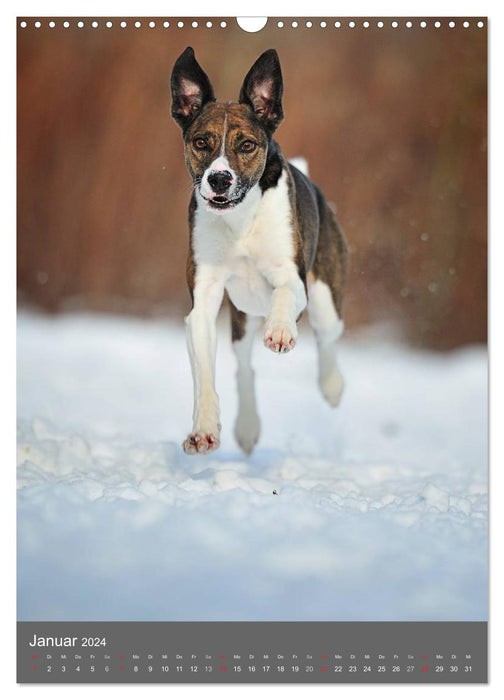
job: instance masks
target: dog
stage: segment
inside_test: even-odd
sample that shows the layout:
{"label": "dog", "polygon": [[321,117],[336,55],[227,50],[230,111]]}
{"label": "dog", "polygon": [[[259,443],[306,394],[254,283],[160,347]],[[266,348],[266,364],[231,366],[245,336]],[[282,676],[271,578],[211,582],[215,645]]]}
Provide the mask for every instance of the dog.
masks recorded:
{"label": "dog", "polygon": [[239,409],[234,431],[237,443],[249,455],[259,439],[260,423],[257,411],[251,356],[253,337],[264,318],[264,345],[278,355],[293,350],[297,339],[297,322],[305,307],[317,341],[319,387],[330,406],[338,405],[344,383],[336,362],[335,345],[343,330],[342,301],[347,274],[348,252],[345,237],[320,189],[308,177],[304,162],[298,160],[298,167],[284,158],[273,135],[283,118],[283,82],[279,58],[275,49],[266,50],[255,62],[244,79],[237,102],[217,102],[210,80],[197,62],[193,49],[187,46],[174,65],[171,77],[172,115],[182,130],[186,164],[194,185],[189,207],[190,238],[186,272],[193,307],[185,320],[194,387],[193,427],[182,447],[187,454],[203,456],[219,448],[221,428],[219,402],[215,387],[216,319],[226,291],[230,301],[233,346],[237,362]]}

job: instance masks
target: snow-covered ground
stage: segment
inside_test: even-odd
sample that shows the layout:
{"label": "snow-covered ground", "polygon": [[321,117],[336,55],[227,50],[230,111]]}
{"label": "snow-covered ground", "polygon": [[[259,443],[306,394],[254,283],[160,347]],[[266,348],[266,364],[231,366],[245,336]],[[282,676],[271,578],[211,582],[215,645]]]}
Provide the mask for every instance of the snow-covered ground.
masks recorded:
{"label": "snow-covered ground", "polygon": [[192,388],[182,323],[91,315],[73,315],[51,318],[24,312],[18,322],[18,544],[18,620],[482,620],[487,618],[486,350],[478,346],[446,354],[420,353],[370,335],[341,341],[340,364],[347,384],[340,408],[331,410],[323,401],[316,384],[315,344],[308,329],[302,331],[295,351],[276,357],[257,340],[254,356],[263,433],[255,453],[249,459],[240,452],[231,434],[235,415],[234,362],[227,326],[219,334],[217,381],[221,402],[223,430],[221,449],[206,457],[187,457],[179,446],[191,426]]}

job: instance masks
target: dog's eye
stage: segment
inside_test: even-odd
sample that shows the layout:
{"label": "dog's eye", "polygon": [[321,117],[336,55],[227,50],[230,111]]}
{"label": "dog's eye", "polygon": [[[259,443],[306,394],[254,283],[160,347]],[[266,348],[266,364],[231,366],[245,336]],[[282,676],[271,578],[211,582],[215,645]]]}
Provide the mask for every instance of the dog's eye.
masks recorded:
{"label": "dog's eye", "polygon": [[242,143],[240,149],[242,152],[249,153],[255,150],[257,145],[257,144],[252,141],[248,140],[247,140]]}
{"label": "dog's eye", "polygon": [[207,144],[204,138],[196,138],[194,141],[194,146],[199,150],[204,150],[207,148]]}

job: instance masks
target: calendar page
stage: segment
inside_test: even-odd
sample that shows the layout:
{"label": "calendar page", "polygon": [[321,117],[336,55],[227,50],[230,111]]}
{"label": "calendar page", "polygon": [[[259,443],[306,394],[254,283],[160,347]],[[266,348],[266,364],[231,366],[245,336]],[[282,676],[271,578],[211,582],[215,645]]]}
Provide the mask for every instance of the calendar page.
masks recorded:
{"label": "calendar page", "polygon": [[18,318],[17,679],[21,683],[487,683],[488,562],[487,557],[487,17],[275,17],[245,21],[233,17],[17,17]]}

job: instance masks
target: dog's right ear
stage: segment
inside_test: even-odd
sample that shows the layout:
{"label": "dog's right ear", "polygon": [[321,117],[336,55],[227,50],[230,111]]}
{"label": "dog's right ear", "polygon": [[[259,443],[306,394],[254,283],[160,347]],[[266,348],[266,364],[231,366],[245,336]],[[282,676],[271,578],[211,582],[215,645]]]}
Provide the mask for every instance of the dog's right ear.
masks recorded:
{"label": "dog's right ear", "polygon": [[209,79],[196,60],[192,47],[187,47],[175,63],[171,77],[172,107],[170,112],[184,132],[206,103],[215,101],[215,96]]}

